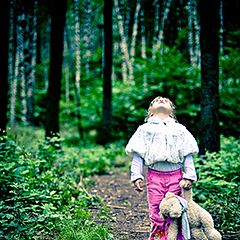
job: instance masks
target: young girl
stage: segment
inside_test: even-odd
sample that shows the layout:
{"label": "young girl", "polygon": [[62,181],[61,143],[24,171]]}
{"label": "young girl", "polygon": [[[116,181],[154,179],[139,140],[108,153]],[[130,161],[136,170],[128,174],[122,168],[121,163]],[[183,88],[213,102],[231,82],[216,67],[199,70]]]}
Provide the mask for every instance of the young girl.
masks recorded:
{"label": "young girl", "polygon": [[[131,181],[135,184],[137,191],[143,191],[143,165],[148,166],[146,179],[147,185],[147,196],[149,208],[149,217],[151,221],[151,228],[149,240],[167,240],[167,233],[170,220],[168,219],[165,221],[159,217],[159,206],[161,201],[167,192],[172,192],[178,195],[182,195],[179,183],[183,178],[187,180],[184,188],[189,189],[191,188],[192,182],[197,180],[192,154],[198,153],[198,147],[196,141],[192,135],[184,126],[177,122],[174,112],[175,108],[173,104],[168,98],[164,98],[159,96],[154,99],[150,104],[147,116],[143,125],[139,126],[135,133],[131,137],[125,149],[127,154],[132,156],[131,171]],[[183,240],[183,235],[181,232],[178,236],[178,240]],[[184,166],[184,172],[182,172],[182,166]]]}

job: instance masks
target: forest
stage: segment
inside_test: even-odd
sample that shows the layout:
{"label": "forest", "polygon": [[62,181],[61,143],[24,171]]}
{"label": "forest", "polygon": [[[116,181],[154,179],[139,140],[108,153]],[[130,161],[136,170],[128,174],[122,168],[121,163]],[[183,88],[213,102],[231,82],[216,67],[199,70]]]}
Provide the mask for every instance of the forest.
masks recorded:
{"label": "forest", "polygon": [[[145,118],[150,101],[158,96],[168,97],[176,106],[176,117],[195,137],[199,146],[199,154],[193,157],[199,181],[193,184],[194,200],[212,214],[216,228],[222,235],[223,239],[234,240],[240,239],[239,183],[240,179],[239,139],[240,53],[240,0],[92,0],[0,0],[0,7],[0,170],[0,239],[15,240],[13,239],[98,240],[114,239],[123,240],[145,239],[135,231],[136,235],[131,235],[129,229],[121,222],[123,229],[116,230],[115,224],[120,224],[120,220],[111,214],[111,207],[100,193],[93,190],[102,177],[106,176],[118,178],[122,173],[126,173],[121,180],[131,185],[129,176],[131,160],[125,153],[125,147],[130,137]],[[118,209],[127,209],[128,203],[120,199]],[[111,189],[111,180],[104,189]],[[134,189],[129,198],[135,198]]]}

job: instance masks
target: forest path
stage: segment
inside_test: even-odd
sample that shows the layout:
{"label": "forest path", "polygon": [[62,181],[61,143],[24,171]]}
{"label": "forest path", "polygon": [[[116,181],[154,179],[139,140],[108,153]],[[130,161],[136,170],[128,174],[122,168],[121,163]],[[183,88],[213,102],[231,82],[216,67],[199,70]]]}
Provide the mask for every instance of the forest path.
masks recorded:
{"label": "forest path", "polygon": [[[91,193],[100,196],[104,204],[108,207],[110,211],[105,214],[110,217],[107,221],[109,225],[108,226],[111,230],[115,240],[147,240],[149,234],[150,224],[148,216],[147,200],[146,193],[146,187],[144,186],[144,192],[137,192],[134,188],[130,181],[130,177],[128,172],[126,169],[125,172],[121,171],[116,172],[112,172],[107,175],[93,176],[92,178],[96,184],[91,188]],[[240,240],[240,232],[224,233],[222,240]],[[98,209],[93,208],[92,211],[96,213],[98,212]]]}
{"label": "forest path", "polygon": [[148,217],[148,212],[146,194],[146,190],[142,192],[137,192],[134,188],[130,181],[130,178],[128,172],[116,172],[106,175],[96,176],[92,177],[95,182],[95,186],[92,188],[91,192],[98,195],[103,199],[103,203],[107,205],[110,211],[106,214],[110,217],[109,226],[112,231],[114,238],[112,239],[121,240],[147,240],[149,231],[150,225]]}

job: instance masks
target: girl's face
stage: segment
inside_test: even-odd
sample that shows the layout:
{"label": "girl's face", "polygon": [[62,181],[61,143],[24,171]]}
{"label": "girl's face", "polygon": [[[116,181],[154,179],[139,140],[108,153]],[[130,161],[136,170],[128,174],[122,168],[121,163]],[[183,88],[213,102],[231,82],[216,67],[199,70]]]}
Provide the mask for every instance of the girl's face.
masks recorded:
{"label": "girl's face", "polygon": [[163,112],[169,114],[172,112],[173,112],[173,105],[171,101],[169,99],[161,97],[157,97],[150,103],[149,110],[150,112],[154,114],[155,113]]}

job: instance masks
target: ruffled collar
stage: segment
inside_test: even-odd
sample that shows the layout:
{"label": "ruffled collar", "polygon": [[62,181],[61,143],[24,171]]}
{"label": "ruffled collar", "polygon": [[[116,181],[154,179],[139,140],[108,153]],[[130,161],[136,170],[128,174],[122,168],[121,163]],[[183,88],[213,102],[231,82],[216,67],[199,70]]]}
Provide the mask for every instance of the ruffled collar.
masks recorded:
{"label": "ruffled collar", "polygon": [[147,121],[148,123],[159,124],[159,123],[162,124],[160,123],[167,124],[172,124],[176,122],[176,120],[170,117],[168,117],[164,119],[163,120],[158,117],[154,116],[150,117],[149,117]]}

